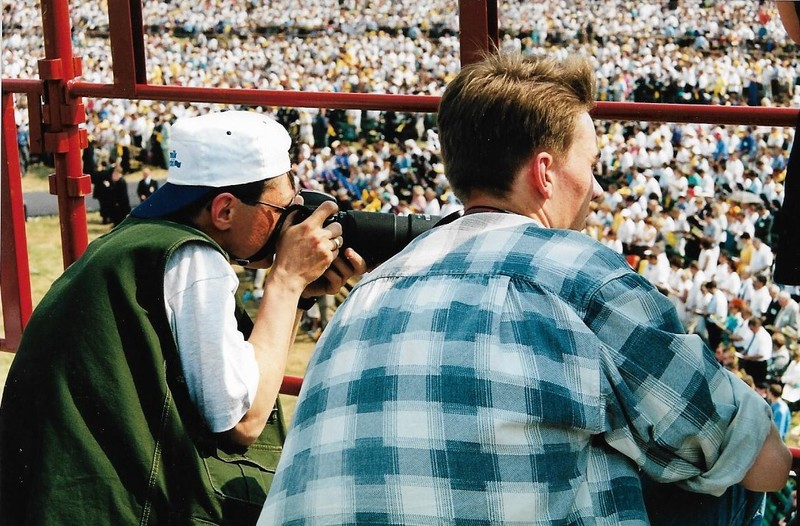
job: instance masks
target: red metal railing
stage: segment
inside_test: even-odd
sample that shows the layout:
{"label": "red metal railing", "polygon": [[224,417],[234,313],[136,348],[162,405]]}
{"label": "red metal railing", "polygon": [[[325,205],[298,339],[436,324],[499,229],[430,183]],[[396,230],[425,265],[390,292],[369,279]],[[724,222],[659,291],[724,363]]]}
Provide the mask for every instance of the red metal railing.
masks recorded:
{"label": "red metal railing", "polygon": [[[19,160],[13,98],[11,94],[3,93],[2,98],[2,161],[2,170],[0,174],[0,237],[2,248],[0,255],[0,290],[2,294],[2,313],[4,321],[7,345],[15,349],[18,344],[22,331],[32,312],[30,277],[27,253],[27,243],[21,181],[19,174]],[[10,166],[16,166],[17,177],[11,176]]]}
{"label": "red metal railing", "polygon": [[302,386],[303,378],[299,376],[289,375],[285,375],[279,393],[292,396],[298,396]]}

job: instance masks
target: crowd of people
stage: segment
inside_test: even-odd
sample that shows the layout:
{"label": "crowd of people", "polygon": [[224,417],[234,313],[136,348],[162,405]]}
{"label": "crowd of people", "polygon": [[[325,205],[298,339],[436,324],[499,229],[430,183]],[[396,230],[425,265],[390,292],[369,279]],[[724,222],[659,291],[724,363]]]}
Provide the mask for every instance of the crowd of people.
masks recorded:
{"label": "crowd of people", "polygon": [[[298,5],[288,1],[262,5],[252,2],[148,2],[143,5],[148,82],[154,84],[218,87],[439,95],[459,68],[458,18],[451,1],[391,2],[362,6],[351,0],[338,2],[319,0]],[[800,64],[770,2],[629,1],[583,2],[551,0],[539,2],[507,2],[498,9],[502,48],[520,50],[527,55],[564,55],[574,53],[590,57],[598,75],[596,100],[683,102],[762,105],[800,105],[800,90],[795,90]],[[117,148],[144,143],[164,124],[191,113],[197,106],[165,102],[87,99],[87,130],[97,141],[100,154],[113,157]],[[37,3],[27,0],[3,7],[4,77],[36,78],[43,47]],[[78,4],[73,10],[73,52],[83,60],[83,81],[113,83],[105,4],[99,2]],[[17,103],[21,123],[27,119],[22,98]],[[365,118],[367,127],[384,116],[377,112]],[[297,126],[314,118],[318,110],[310,110]],[[403,125],[406,120],[388,121],[387,128]]]}
{"label": "crowd of people", "polygon": [[[438,116],[347,110],[264,108],[242,112],[220,105],[88,100],[86,126],[91,138],[83,164],[99,189],[116,187],[135,166],[169,168],[169,180],[158,188],[144,170],[136,210],[108,211],[108,222],[121,226],[93,243],[37,306],[10,371],[0,428],[7,466],[0,514],[100,520],[111,510],[134,517],[256,517],[269,491],[261,522],[275,525],[315,517],[439,517],[503,519],[686,521],[726,523],[725,510],[760,518],[766,492],[788,487],[791,411],[800,405],[799,288],[774,280],[775,252],[788,245],[784,204],[789,163],[797,161],[792,128],[639,122],[594,122],[589,113],[596,99],[743,105],[800,105],[799,62],[769,2],[522,2],[502,5],[502,53],[467,68],[457,64],[457,21],[445,2],[395,3],[380,9],[345,1],[304,5],[150,3],[144,9],[150,82],[162,84],[443,95]],[[341,223],[325,221],[336,207],[325,201],[304,220],[285,225],[303,188],[334,195],[339,209],[447,217],[433,233],[359,282],[323,333],[311,361],[284,452],[280,406],[274,404],[298,316],[366,271],[369,254],[352,250]],[[255,448],[274,477],[261,476],[237,510],[204,478],[210,461],[246,450],[262,439],[277,449]],[[109,82],[102,6],[76,6],[74,43],[89,81]],[[24,2],[3,9],[3,28],[17,57],[6,71],[34,77],[21,50],[41,38],[19,18],[33,7]],[[257,314],[250,321],[235,298],[239,283],[228,261],[266,271]],[[226,490],[237,500],[247,471],[224,466]],[[96,338],[85,338],[75,316],[98,323]],[[47,488],[47,507],[32,498],[36,487]],[[63,356],[53,367],[40,368],[41,356]],[[68,506],[78,486],[83,507]],[[159,471],[162,448],[170,469]],[[136,454],[119,455],[120,442]]]}

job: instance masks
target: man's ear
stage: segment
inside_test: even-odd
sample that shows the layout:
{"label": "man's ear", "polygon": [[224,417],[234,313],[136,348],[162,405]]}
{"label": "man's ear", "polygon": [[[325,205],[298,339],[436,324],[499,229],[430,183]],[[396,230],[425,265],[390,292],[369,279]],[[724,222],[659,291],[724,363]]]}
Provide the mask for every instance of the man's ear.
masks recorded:
{"label": "man's ear", "polygon": [[552,177],[553,177],[552,169],[554,162],[553,156],[547,150],[539,149],[533,154],[528,162],[526,173],[531,187],[536,192],[544,199],[551,199],[554,190]]}
{"label": "man's ear", "polygon": [[225,192],[214,197],[209,206],[209,218],[211,222],[218,230],[223,231],[230,229],[236,210],[238,199],[230,193]]}

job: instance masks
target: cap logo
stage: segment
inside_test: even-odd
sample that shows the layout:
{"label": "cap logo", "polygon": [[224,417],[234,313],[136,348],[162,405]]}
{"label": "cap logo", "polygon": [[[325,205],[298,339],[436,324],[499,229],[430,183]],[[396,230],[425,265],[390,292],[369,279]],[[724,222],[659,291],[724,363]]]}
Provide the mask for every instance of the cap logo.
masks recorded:
{"label": "cap logo", "polygon": [[182,162],[177,159],[177,153],[174,149],[169,152],[169,166],[172,167],[180,168],[182,163]]}

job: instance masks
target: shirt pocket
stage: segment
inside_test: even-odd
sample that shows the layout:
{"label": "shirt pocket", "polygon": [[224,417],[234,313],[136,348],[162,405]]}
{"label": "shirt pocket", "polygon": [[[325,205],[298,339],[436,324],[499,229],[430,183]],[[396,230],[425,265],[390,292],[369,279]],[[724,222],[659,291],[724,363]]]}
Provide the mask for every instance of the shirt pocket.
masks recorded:
{"label": "shirt pocket", "polygon": [[285,435],[282,412],[276,407],[268,420],[264,430],[258,439],[244,451],[227,451],[217,448],[213,454],[203,459],[208,482],[213,490],[223,501],[223,508],[226,518],[233,517],[240,518],[231,523],[239,523],[238,520],[254,523],[257,519],[271,485],[285,441]]}

